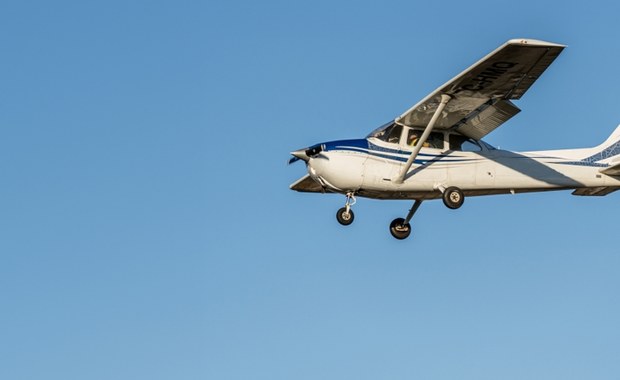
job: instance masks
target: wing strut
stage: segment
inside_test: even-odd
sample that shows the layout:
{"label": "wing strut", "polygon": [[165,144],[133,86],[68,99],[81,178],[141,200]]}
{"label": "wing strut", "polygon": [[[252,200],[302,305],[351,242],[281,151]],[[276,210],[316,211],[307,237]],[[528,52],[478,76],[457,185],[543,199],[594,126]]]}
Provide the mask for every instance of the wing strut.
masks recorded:
{"label": "wing strut", "polygon": [[442,93],[441,97],[441,101],[432,117],[419,140],[416,144],[411,154],[401,172],[397,178],[395,179],[395,183],[402,184],[404,181],[406,174],[409,170],[422,147],[428,138],[439,116],[451,98],[451,96]]}

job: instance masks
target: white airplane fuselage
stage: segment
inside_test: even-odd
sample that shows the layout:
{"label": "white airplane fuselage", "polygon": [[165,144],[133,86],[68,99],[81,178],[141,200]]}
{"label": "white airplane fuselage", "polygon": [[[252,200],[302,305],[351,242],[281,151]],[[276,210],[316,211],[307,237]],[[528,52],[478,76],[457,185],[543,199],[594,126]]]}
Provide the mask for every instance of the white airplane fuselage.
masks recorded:
{"label": "white airplane fuselage", "polygon": [[291,152],[293,156],[289,163],[301,160],[306,162],[308,173],[289,186],[292,190],[313,193],[330,192],[346,194],[345,205],[337,211],[336,218],[341,225],[350,225],[355,218],[351,208],[357,196],[380,199],[413,199],[414,203],[405,217],[394,219],[390,225],[390,233],[397,239],[405,239],[410,235],[412,218],[424,200],[441,198],[448,209],[459,209],[468,196],[574,189],[573,195],[602,196],[620,189],[620,126],[601,145],[591,148],[520,152],[496,149],[480,140],[520,112],[514,101],[519,100],[564,49],[565,45],[530,39],[512,39],[503,44],[426,96],[397,117],[373,131],[364,139],[332,141]]}
{"label": "white airplane fuselage", "polygon": [[413,148],[397,144],[391,144],[373,138],[337,141],[321,144],[321,151],[307,160],[308,174],[328,191],[345,194],[350,193],[369,198],[386,199],[439,199],[444,189],[453,186],[460,188],[466,196],[572,189],[582,189],[584,195],[590,195],[598,189],[620,187],[620,179],[616,176],[609,176],[601,173],[601,169],[606,168],[620,146],[607,150],[608,157],[600,147],[594,148],[523,152],[514,152],[492,148],[489,144],[480,143],[480,151],[463,151],[423,148],[401,184],[396,180]]}

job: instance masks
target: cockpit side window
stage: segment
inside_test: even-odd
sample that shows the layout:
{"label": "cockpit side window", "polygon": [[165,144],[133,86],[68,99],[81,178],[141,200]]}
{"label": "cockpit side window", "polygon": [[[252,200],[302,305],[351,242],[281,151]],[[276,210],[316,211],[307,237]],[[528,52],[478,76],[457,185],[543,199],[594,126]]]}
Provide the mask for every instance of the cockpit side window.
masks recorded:
{"label": "cockpit side window", "polygon": [[482,150],[481,146],[475,141],[471,139],[461,135],[451,134],[449,140],[450,150],[458,151],[473,152],[477,152]]}
{"label": "cockpit side window", "polygon": [[401,125],[397,125],[395,124],[392,128],[386,141],[390,143],[394,143],[398,144],[399,143],[402,132],[402,127]]}
{"label": "cockpit side window", "polygon": [[[431,132],[427,140],[423,143],[423,147],[427,147],[437,149],[444,149],[444,137],[443,133],[439,132]],[[419,140],[423,132],[422,130],[410,129],[407,140],[407,145],[411,146],[415,146]]]}

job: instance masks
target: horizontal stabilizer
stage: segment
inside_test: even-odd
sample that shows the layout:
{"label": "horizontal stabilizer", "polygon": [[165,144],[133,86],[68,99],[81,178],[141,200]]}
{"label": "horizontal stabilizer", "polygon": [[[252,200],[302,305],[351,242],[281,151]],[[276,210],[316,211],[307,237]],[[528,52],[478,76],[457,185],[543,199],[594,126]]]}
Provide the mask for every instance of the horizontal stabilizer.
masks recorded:
{"label": "horizontal stabilizer", "polygon": [[619,189],[618,187],[595,187],[593,188],[580,188],[573,191],[572,195],[585,196],[604,196],[609,194]]}
{"label": "horizontal stabilizer", "polygon": [[315,192],[324,193],[325,189],[321,185],[311,178],[309,174],[306,175],[290,185],[290,189],[301,192]]}
{"label": "horizontal stabilizer", "polygon": [[601,173],[612,176],[620,176],[620,163],[618,163],[614,165],[600,170]]}

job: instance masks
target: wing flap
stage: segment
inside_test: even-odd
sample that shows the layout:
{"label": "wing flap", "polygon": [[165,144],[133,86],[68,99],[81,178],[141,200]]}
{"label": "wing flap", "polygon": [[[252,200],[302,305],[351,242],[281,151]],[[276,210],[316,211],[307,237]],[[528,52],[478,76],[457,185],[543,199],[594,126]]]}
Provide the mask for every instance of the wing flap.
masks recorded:
{"label": "wing flap", "polygon": [[486,104],[473,112],[467,118],[457,125],[455,129],[462,134],[477,140],[483,137],[520,112],[520,109],[508,100],[497,100],[497,101]]}

